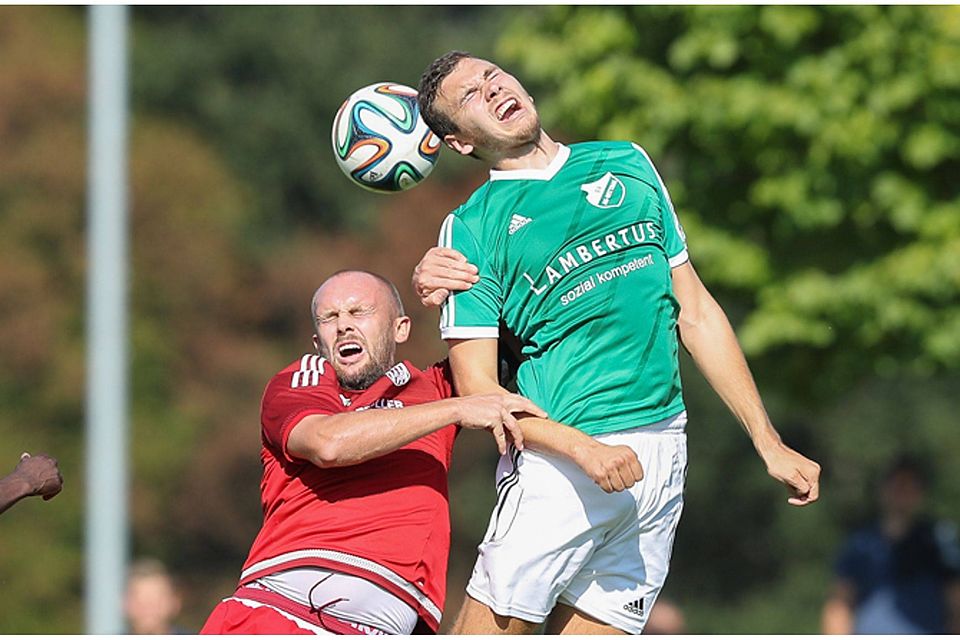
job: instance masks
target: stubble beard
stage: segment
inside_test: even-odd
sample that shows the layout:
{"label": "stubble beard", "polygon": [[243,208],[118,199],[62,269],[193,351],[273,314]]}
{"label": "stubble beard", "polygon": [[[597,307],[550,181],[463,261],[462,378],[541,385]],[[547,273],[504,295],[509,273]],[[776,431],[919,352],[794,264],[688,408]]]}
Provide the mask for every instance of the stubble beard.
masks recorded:
{"label": "stubble beard", "polygon": [[539,142],[542,133],[541,122],[538,113],[534,112],[529,125],[525,128],[518,131],[508,139],[501,138],[480,130],[474,134],[478,142],[475,146],[483,149],[488,149],[498,154],[522,147],[534,145]]}
{"label": "stubble beard", "polygon": [[368,345],[369,362],[360,370],[349,373],[345,371],[325,348],[321,348],[321,355],[331,363],[336,374],[341,387],[346,390],[355,391],[361,391],[367,389],[390,369],[394,363],[394,347],[389,336],[384,334],[376,345]]}

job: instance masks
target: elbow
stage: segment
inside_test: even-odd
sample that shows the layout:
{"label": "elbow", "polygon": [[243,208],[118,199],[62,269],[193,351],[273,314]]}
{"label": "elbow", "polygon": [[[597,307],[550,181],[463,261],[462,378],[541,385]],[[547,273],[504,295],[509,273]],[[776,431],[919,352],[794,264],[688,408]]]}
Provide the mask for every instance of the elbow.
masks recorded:
{"label": "elbow", "polygon": [[343,466],[350,464],[347,460],[347,453],[343,444],[335,438],[325,437],[320,437],[314,447],[311,458],[311,462],[316,466],[322,468],[333,468]]}
{"label": "elbow", "polygon": [[677,322],[681,333],[692,333],[705,330],[706,328],[715,326],[719,322],[726,322],[726,315],[721,307],[710,295],[696,303],[681,307]]}

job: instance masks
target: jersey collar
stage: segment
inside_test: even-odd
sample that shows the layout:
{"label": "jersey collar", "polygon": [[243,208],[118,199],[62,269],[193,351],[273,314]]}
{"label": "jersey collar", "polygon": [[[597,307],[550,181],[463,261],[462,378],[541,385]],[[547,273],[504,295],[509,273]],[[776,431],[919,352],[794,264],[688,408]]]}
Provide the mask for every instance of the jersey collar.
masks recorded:
{"label": "jersey collar", "polygon": [[569,156],[570,152],[570,148],[558,142],[558,151],[555,157],[547,167],[542,169],[490,170],[489,176],[490,181],[507,180],[536,180],[549,181],[557,174],[564,164]]}

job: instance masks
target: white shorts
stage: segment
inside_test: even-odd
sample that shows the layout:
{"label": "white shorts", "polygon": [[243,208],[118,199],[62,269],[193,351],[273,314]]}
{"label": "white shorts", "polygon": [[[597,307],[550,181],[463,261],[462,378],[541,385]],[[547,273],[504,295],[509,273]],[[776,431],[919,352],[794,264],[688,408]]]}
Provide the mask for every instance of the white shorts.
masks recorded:
{"label": "white shorts", "polygon": [[559,601],[625,632],[640,634],[666,577],[675,533],[682,509],[687,462],[685,411],[664,421],[630,430],[596,436],[597,441],[612,445],[629,445],[637,452],[645,478],[627,491],[607,494],[570,460],[526,450],[501,457],[497,472],[497,501],[466,592],[498,614],[541,623]]}

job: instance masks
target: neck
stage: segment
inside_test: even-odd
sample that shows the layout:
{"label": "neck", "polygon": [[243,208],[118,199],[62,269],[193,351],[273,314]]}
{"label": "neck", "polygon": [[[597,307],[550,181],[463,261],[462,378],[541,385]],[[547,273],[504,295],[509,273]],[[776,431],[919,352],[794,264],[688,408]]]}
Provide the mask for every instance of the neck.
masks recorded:
{"label": "neck", "polygon": [[553,161],[559,150],[559,144],[551,139],[542,129],[537,140],[517,148],[508,150],[502,155],[493,159],[493,169],[502,171],[532,169],[544,169]]}

